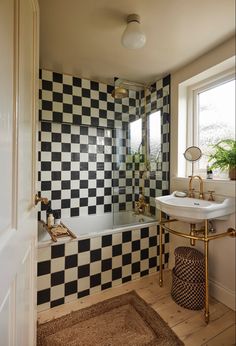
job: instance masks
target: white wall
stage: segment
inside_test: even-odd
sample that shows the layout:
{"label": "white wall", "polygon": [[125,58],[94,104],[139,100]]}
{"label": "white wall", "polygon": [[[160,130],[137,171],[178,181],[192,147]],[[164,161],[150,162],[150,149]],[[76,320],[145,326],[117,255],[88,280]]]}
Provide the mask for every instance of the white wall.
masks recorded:
{"label": "white wall", "polygon": [[[182,164],[179,158],[183,153],[182,148],[178,149],[179,142],[178,138],[183,138],[183,125],[180,121],[179,106],[179,84],[184,82],[193,77],[199,75],[203,75],[205,71],[213,68],[228,59],[232,58],[235,54],[235,36],[213,50],[204,55],[181,69],[173,73],[171,79],[171,160],[170,167],[171,191],[178,190],[186,190],[188,187],[188,178],[178,178],[177,175],[179,162]],[[216,298],[232,308],[235,308],[235,238],[228,237],[223,239],[215,240],[210,242],[210,266],[211,294]],[[216,194],[235,197],[235,182],[231,181],[208,181],[204,180],[204,191],[214,190]],[[174,249],[178,246],[183,245],[190,246],[188,241],[182,238],[171,235],[170,246],[170,267],[174,266]],[[226,221],[221,221],[213,222],[217,232],[221,232],[226,231],[228,227],[235,227],[235,213]],[[173,226],[179,230],[184,228],[188,230],[188,224],[177,223]],[[202,244],[196,245],[200,249]]]}

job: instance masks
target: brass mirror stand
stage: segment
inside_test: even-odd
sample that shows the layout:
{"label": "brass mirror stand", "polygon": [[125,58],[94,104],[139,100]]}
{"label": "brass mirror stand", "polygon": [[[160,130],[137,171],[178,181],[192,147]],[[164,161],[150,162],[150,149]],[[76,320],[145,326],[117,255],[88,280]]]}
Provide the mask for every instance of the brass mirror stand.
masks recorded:
{"label": "brass mirror stand", "polygon": [[192,166],[192,172],[191,176],[195,175],[194,174],[194,163],[199,160],[202,156],[202,153],[200,148],[195,146],[189,146],[185,151],[183,155],[187,161],[191,162]]}
{"label": "brass mirror stand", "polygon": [[204,242],[204,248],[205,270],[205,310],[204,315],[205,319],[205,323],[208,324],[210,316],[209,311],[209,266],[208,260],[209,260],[208,256],[209,250],[209,241],[225,237],[227,236],[236,237],[236,229],[230,228],[225,232],[220,233],[209,237],[208,230],[208,220],[204,220],[204,229],[202,230],[193,229],[191,226],[191,230],[192,234],[203,234],[199,236],[193,235],[189,235],[185,233],[176,231],[166,226],[168,223],[179,221],[175,219],[169,220],[163,218],[163,214],[161,210],[159,210],[159,244],[160,252],[159,261],[160,267],[159,280],[159,284],[161,288],[163,285],[163,253],[162,249],[163,241],[163,237],[164,231],[168,231],[168,232],[181,237],[189,239],[194,245],[194,241],[199,240]]}

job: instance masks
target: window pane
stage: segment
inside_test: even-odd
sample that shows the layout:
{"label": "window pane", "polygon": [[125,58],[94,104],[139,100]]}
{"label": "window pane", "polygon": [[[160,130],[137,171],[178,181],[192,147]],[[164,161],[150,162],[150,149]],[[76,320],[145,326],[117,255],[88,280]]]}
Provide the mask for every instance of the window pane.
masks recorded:
{"label": "window pane", "polygon": [[140,152],[141,145],[142,139],[142,123],[141,119],[137,119],[139,120],[134,121],[129,124],[130,128],[130,142],[131,154],[134,154]]}
{"label": "window pane", "polygon": [[150,161],[157,161],[161,152],[161,126],[160,111],[159,111],[149,115],[148,119],[149,123],[148,125],[149,131],[149,147]]}
{"label": "window pane", "polygon": [[208,161],[208,156],[212,150],[211,145],[216,143],[224,139],[235,139],[235,80],[232,80],[203,92],[199,93],[198,101],[199,111],[199,119],[198,117],[199,125],[198,129],[199,137],[199,145],[204,155],[203,156],[199,163],[200,169],[205,169]]}

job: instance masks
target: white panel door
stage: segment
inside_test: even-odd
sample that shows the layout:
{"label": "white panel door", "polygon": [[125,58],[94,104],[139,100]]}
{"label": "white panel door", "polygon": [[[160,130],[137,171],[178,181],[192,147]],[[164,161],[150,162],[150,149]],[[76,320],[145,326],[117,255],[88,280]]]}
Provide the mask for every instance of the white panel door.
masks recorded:
{"label": "white panel door", "polygon": [[38,75],[38,9],[36,0],[0,0],[0,138],[0,271],[0,346],[27,346],[35,345],[36,319],[36,246],[37,224],[36,210],[34,206],[36,168],[36,118],[38,89],[37,85]]}

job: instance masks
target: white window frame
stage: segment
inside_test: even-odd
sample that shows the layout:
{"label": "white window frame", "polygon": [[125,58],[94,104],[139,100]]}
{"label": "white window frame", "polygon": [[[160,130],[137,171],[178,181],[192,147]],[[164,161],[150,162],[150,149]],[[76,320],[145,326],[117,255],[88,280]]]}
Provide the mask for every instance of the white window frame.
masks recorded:
{"label": "white window frame", "polygon": [[160,144],[161,142],[161,115],[162,117],[161,110],[159,109],[154,111],[153,111],[149,114],[146,117],[145,122],[146,120],[147,134],[147,157],[150,161],[151,162],[156,162],[157,156],[155,160],[151,160],[151,156],[150,141],[150,116],[154,114],[158,113],[160,125]]}
{"label": "white window frame", "polygon": [[141,124],[140,135],[141,133],[141,141],[138,148],[138,151],[136,152],[135,153],[139,153],[138,152],[140,153],[140,151],[142,143],[142,118],[137,118],[139,119],[136,119],[133,121],[129,123],[129,130],[128,128],[129,133],[130,147],[131,152],[129,153],[133,155],[134,154],[132,151],[131,144],[131,124],[135,122],[138,122],[138,120]]}
{"label": "white window frame", "polygon": [[[199,137],[198,114],[198,95],[203,92],[218,86],[225,83],[235,80],[235,69],[230,69],[224,72],[204,80],[196,84],[189,86],[187,90],[187,122],[186,141],[187,147],[193,146],[199,146]],[[206,169],[199,169],[199,163],[195,161],[194,166],[194,173],[205,177],[206,173]],[[191,175],[192,166],[190,162],[186,162],[186,176]]]}

